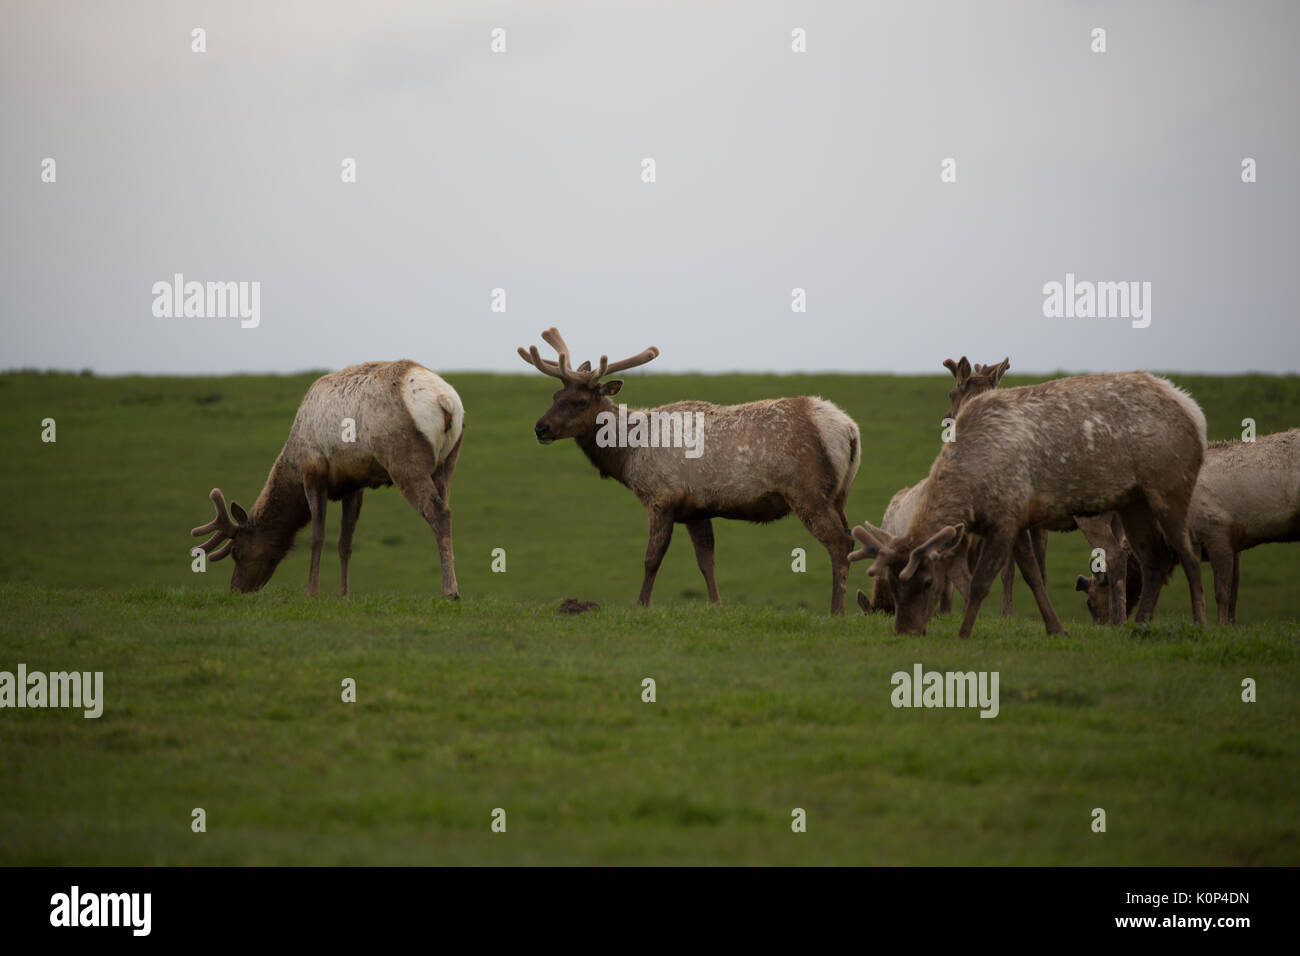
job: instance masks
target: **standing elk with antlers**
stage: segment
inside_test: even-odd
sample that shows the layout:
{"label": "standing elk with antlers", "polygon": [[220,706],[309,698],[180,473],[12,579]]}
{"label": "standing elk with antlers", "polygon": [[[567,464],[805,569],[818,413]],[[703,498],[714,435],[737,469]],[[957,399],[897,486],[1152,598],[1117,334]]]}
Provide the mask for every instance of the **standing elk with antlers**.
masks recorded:
{"label": "standing elk with antlers", "polygon": [[219,487],[209,493],[217,511],[214,520],[190,532],[195,536],[213,533],[200,547],[211,562],[233,555],[232,591],[256,591],[268,581],[303,526],[311,524],[311,558],[307,594],[317,595],[327,500],[342,500],[342,519],[337,547],[341,565],[341,594],[349,593],[348,569],[353,537],[365,489],[394,485],[431,526],[437,540],[444,596],[458,597],[452,542],[449,484],[461,447],[465,411],[455,390],[438,375],[412,361],[366,363],[324,376],[311,385],[299,408],[288,437],[251,512],[232,502],[229,510]]}
{"label": "standing elk with antlers", "polygon": [[624,361],[610,363],[604,355],[595,371],[588,361],[573,369],[568,347],[554,327],[541,336],[557,352],[558,361],[542,360],[536,346],[517,350],[525,361],[564,384],[533,429],[542,444],[572,437],[603,477],[613,477],[633,491],[647,511],[650,528],[639,604],[648,606],[656,575],[669,545],[674,523],[686,524],[712,603],[720,600],[714,573],[714,541],[711,519],[717,517],[767,523],[793,512],[830,554],[833,577],[831,614],[843,614],[851,545],[845,502],[861,461],[859,427],[834,404],[816,397],[781,398],[726,407],[692,400],[628,414],[699,415],[708,440],[700,457],[690,458],[669,447],[617,447],[601,440],[598,416],[619,411],[611,400],[622,388],[621,380],[601,381],[606,375],[646,364],[660,353],[652,347]]}

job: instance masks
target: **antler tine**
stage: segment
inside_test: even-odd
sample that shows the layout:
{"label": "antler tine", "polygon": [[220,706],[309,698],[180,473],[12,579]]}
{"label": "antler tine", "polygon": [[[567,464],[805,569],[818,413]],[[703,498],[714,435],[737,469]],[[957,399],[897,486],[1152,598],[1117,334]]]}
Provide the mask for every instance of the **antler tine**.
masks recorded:
{"label": "antler tine", "polygon": [[617,362],[606,364],[605,356],[602,356],[602,375],[615,373],[643,365],[657,357],[660,353],[658,348],[652,346],[634,356]]}
{"label": "antler tine", "polygon": [[[224,495],[219,488],[215,488],[209,493],[216,512],[213,520],[204,525],[191,529],[191,535],[196,537],[213,532],[211,537],[198,546],[207,554],[210,560],[217,560],[227,555],[233,545],[233,536],[240,528],[229,515]],[[228,543],[214,551],[213,549],[224,541]]]}
{"label": "antler tine", "polygon": [[571,356],[570,350],[555,326],[541,333],[542,340],[553,347],[558,354],[565,356]]}
{"label": "antler tine", "polygon": [[543,373],[558,378],[562,378],[558,365],[541,358],[540,354],[536,346],[531,346],[527,351],[521,347],[517,350],[520,357]]}

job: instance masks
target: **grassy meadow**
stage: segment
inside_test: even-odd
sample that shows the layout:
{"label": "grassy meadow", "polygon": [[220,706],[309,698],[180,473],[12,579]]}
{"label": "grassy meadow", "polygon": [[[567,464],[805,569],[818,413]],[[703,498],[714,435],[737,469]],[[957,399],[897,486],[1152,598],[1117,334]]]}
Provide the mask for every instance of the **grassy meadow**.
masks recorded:
{"label": "grassy meadow", "polygon": [[[192,573],[188,529],[210,519],[209,488],[251,507],[313,374],[208,378],[101,378],[68,374],[0,374],[0,670],[103,670],[106,707],[97,721],[70,710],[0,710],[0,864],[480,863],[963,864],[1294,864],[1300,861],[1300,547],[1272,544],[1244,554],[1237,627],[1193,628],[1180,573],[1163,595],[1154,627],[1094,628],[1073,580],[1087,565],[1082,535],[1052,535],[1048,556],[1050,595],[1071,634],[1048,639],[1025,584],[1017,582],[1015,619],[1003,621],[997,584],[970,642],[956,640],[957,616],[937,618],[924,638],[894,638],[888,619],[857,615],[852,594],[868,580],[854,565],[847,618],[829,619],[829,558],[793,517],[765,527],[715,521],[721,607],[709,606],[685,529],[677,529],[648,610],[635,608],[647,529],[643,509],[622,485],[602,480],[571,441],[540,447],[530,433],[554,389],[541,375],[446,374],[467,406],[465,444],[451,490],[460,602],[441,600],[431,531],[393,488],[367,492],[352,556],[352,598],[337,597],[337,504],[331,504],[319,599],[306,599],[307,532],[261,594],[229,594],[229,561]],[[821,394],[859,422],[865,450],[848,515],[878,522],[893,491],[924,476],[936,452],[950,377],[632,375],[619,398],[643,406],[689,397],[729,403],[779,395]],[[1212,438],[1240,437],[1242,418],[1254,418],[1261,434],[1300,424],[1300,378],[1174,376],[1205,408]],[[893,709],[889,676],[920,661],[927,670],[998,670],[1001,711]],[[555,610],[565,597],[599,602],[600,611],[567,617]],[[807,550],[807,573],[791,572],[792,548]],[[206,809],[207,832],[190,832],[192,808]],[[1240,701],[1244,677],[1258,682],[1258,702]],[[807,833],[790,832],[794,807],[807,811]],[[57,443],[41,442],[42,419],[56,419]],[[1094,807],[1107,810],[1107,832],[1090,830]],[[342,679],[356,680],[357,702],[340,701]],[[507,811],[507,832],[491,832],[493,808]],[[506,573],[491,572],[493,549],[506,549]],[[641,701],[643,678],[657,681],[655,703]]]}

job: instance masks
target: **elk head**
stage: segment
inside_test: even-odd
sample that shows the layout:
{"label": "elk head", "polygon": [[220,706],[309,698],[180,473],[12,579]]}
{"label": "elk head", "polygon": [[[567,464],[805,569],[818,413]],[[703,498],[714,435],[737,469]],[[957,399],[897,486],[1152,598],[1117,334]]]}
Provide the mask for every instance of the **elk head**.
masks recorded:
{"label": "elk head", "polygon": [[233,555],[234,565],[230,590],[237,592],[249,592],[258,590],[269,580],[279,560],[268,542],[259,534],[247,512],[237,503],[232,502],[228,512],[224,495],[219,488],[213,488],[210,495],[216,511],[214,519],[206,524],[191,530],[191,536],[200,536],[212,532],[212,536],[200,546],[210,562],[218,561],[229,555]]}
{"label": "elk head", "polygon": [[1111,588],[1107,573],[1100,572],[1092,577],[1076,576],[1075,591],[1085,593],[1087,608],[1095,624],[1106,624],[1110,622],[1111,614]]}
{"label": "elk head", "polygon": [[536,346],[518,349],[520,356],[543,373],[561,380],[563,387],[554,393],[552,406],[536,423],[534,431],[539,443],[548,444],[556,440],[589,434],[596,429],[598,413],[614,409],[610,397],[619,392],[623,384],[621,380],[601,381],[606,375],[643,365],[658,356],[659,349],[651,347],[632,357],[612,363],[602,354],[598,369],[593,370],[589,360],[576,368],[572,367],[568,348],[557,329],[553,327],[542,333],[542,339],[557,352],[558,360],[554,362],[542,359]]}
{"label": "elk head", "polygon": [[949,394],[951,405],[945,417],[954,419],[963,403],[971,397],[996,388],[1009,367],[1009,357],[996,365],[971,365],[966,357],[962,356],[959,362],[955,362],[951,359],[944,360],[943,365],[954,375],[955,383]]}
{"label": "elk head", "polygon": [[896,537],[875,526],[854,526],[851,534],[862,546],[849,554],[850,561],[874,558],[866,573],[870,576],[885,579],[890,586],[895,602],[895,634],[924,635],[927,622],[934,614],[948,577],[948,562],[960,554],[965,531],[965,524],[947,525],[920,543],[909,543],[907,535]]}

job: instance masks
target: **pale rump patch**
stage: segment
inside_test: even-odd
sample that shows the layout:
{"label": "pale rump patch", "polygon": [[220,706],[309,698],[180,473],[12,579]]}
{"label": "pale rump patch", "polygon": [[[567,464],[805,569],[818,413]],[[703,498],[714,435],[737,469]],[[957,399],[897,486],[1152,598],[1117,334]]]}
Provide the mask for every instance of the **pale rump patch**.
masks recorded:
{"label": "pale rump patch", "polygon": [[437,460],[441,461],[460,438],[464,420],[464,410],[458,394],[448,383],[435,373],[422,367],[414,366],[405,374],[401,389],[402,399],[416,426],[428,441]]}
{"label": "pale rump patch", "polygon": [[842,476],[842,487],[847,491],[856,476],[860,462],[861,446],[859,429],[856,423],[834,404],[821,398],[808,398],[808,414],[817,429],[835,474]]}
{"label": "pale rump patch", "polygon": [[1162,377],[1152,376],[1156,382],[1165,387],[1174,399],[1178,402],[1197,424],[1198,432],[1203,448],[1208,447],[1207,432],[1207,423],[1203,412],[1199,405],[1188,392]]}

